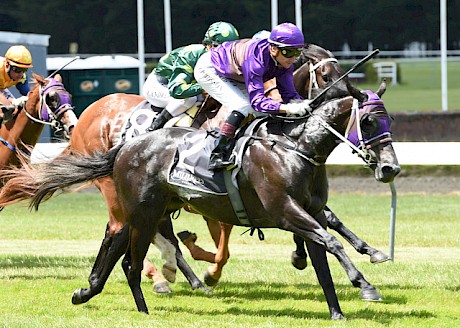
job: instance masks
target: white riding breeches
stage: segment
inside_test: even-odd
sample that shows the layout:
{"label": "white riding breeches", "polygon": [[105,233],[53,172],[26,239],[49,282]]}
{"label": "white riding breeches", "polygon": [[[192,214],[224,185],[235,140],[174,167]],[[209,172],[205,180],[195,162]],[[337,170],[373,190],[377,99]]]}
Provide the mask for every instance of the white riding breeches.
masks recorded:
{"label": "white riding breeches", "polygon": [[216,100],[220,102],[224,106],[228,108],[232,111],[237,111],[246,116],[254,111],[250,104],[248,95],[245,84],[240,82],[228,79],[219,75],[215,69],[211,62],[211,52],[205,52],[199,59],[194,69],[194,75],[196,80],[207,93]]}
{"label": "white riding breeches", "polygon": [[7,99],[15,99],[14,95],[11,92],[8,88],[4,88],[6,89],[0,89],[0,93],[2,93],[5,97]]}
{"label": "white riding breeches", "polygon": [[197,96],[192,97],[183,99],[178,99],[173,97],[169,94],[169,90],[166,84],[161,83],[158,79],[156,74],[152,72],[148,77],[144,84],[142,91],[142,95],[145,97],[148,102],[157,107],[164,108],[168,112],[174,117],[179,115],[183,113],[193,106],[197,101]]}

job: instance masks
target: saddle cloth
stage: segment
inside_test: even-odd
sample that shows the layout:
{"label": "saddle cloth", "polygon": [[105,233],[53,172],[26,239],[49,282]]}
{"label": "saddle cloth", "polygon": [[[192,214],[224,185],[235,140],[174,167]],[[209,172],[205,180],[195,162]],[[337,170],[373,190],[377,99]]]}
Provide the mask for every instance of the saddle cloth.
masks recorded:
{"label": "saddle cloth", "polygon": [[179,145],[176,151],[175,159],[170,169],[168,180],[170,184],[181,186],[189,189],[196,190],[219,195],[226,195],[226,190],[222,170],[214,172],[208,170],[210,154],[215,147],[217,140],[212,134],[202,130],[198,130],[186,134],[183,139],[183,143]]}
{"label": "saddle cloth", "polygon": [[[217,134],[218,130],[211,131],[197,130],[184,135],[183,141],[177,148],[174,160],[170,168],[168,178],[169,183],[190,189],[220,195],[227,195],[227,190],[224,179],[223,170],[213,171],[208,170],[210,155],[217,143]],[[234,187],[238,189],[236,177],[241,167],[243,156],[251,137],[260,125],[265,119],[263,118],[254,120],[247,126],[241,129],[240,133],[230,158],[234,161],[234,165],[232,168],[232,183]]]}
{"label": "saddle cloth", "polygon": [[135,137],[148,132],[147,130],[151,125],[154,120],[159,114],[162,109],[160,108],[152,107],[148,101],[144,100],[134,107],[131,112],[128,118],[121,129],[122,133],[122,143]]}
{"label": "saddle cloth", "polygon": [[[146,99],[134,107],[128,117],[121,130],[121,141],[124,142],[142,134],[147,133],[147,129],[151,126],[152,123],[163,109],[152,106]],[[177,116],[172,119],[165,124],[165,127],[177,126],[180,127],[189,127],[192,125],[193,119],[199,109],[200,102],[197,102],[193,107],[187,110],[187,112]]]}

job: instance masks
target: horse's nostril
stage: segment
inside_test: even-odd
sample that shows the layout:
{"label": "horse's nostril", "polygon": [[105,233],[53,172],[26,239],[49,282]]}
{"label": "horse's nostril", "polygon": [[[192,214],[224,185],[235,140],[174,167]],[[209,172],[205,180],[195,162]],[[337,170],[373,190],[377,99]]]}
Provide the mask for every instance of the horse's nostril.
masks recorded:
{"label": "horse's nostril", "polygon": [[388,176],[395,176],[399,174],[400,172],[400,167],[396,165],[384,165],[386,166],[382,166],[382,171],[383,175]]}

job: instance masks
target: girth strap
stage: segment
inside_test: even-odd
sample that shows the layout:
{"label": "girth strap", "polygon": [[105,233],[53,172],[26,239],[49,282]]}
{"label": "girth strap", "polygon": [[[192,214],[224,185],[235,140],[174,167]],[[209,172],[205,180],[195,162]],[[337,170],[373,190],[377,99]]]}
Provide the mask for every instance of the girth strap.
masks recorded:
{"label": "girth strap", "polygon": [[253,225],[250,221],[246,211],[238,189],[234,185],[232,182],[232,171],[224,170],[223,174],[224,176],[224,180],[228,195],[234,211],[238,219],[242,225],[250,226],[250,235],[251,237],[256,229],[258,233],[259,240],[264,240],[264,235],[262,231],[258,228],[253,226]]}
{"label": "girth strap", "polygon": [[232,180],[232,173],[228,170],[224,170],[223,172],[225,185],[233,208],[236,215],[241,224],[248,226],[252,226],[251,222],[250,222],[240,195],[238,189],[233,185]]}

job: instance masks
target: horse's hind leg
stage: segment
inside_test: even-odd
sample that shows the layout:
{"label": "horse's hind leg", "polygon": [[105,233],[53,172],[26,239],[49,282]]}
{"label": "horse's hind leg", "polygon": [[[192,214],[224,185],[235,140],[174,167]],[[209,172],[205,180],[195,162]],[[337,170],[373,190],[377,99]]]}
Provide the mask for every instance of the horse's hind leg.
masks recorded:
{"label": "horse's hind leg", "polygon": [[103,241],[101,249],[89,280],[90,288],[81,288],[74,291],[72,298],[72,304],[81,304],[87,302],[93,297],[101,292],[114,266],[125,251],[128,244],[128,233],[129,227],[126,225],[113,236],[111,237],[106,236]]}
{"label": "horse's hind leg", "polygon": [[331,318],[335,320],[345,318],[340,307],[331,275],[327,258],[325,249],[321,246],[310,241],[306,242],[308,251],[310,255],[312,264],[314,268],[319,282],[323,290],[329,309]]}
{"label": "horse's hind leg", "polygon": [[[148,310],[141,287],[141,274],[143,266],[143,261],[147,253],[150,243],[155,232],[154,222],[151,222],[146,216],[141,214],[141,211],[137,211],[137,216],[142,218],[132,224],[137,224],[140,226],[131,226],[129,230],[129,244],[122,262],[122,266],[139,312],[143,312],[148,314]],[[143,208],[144,213],[149,213],[148,209]]]}
{"label": "horse's hind leg", "polygon": [[370,246],[364,241],[357,236],[343,224],[337,216],[327,207],[323,210],[327,220],[327,224],[329,228],[336,231],[356,249],[356,251],[363,255],[366,254],[370,256],[370,263],[379,263],[384,262],[390,260],[390,257],[381,251],[374,248]]}

